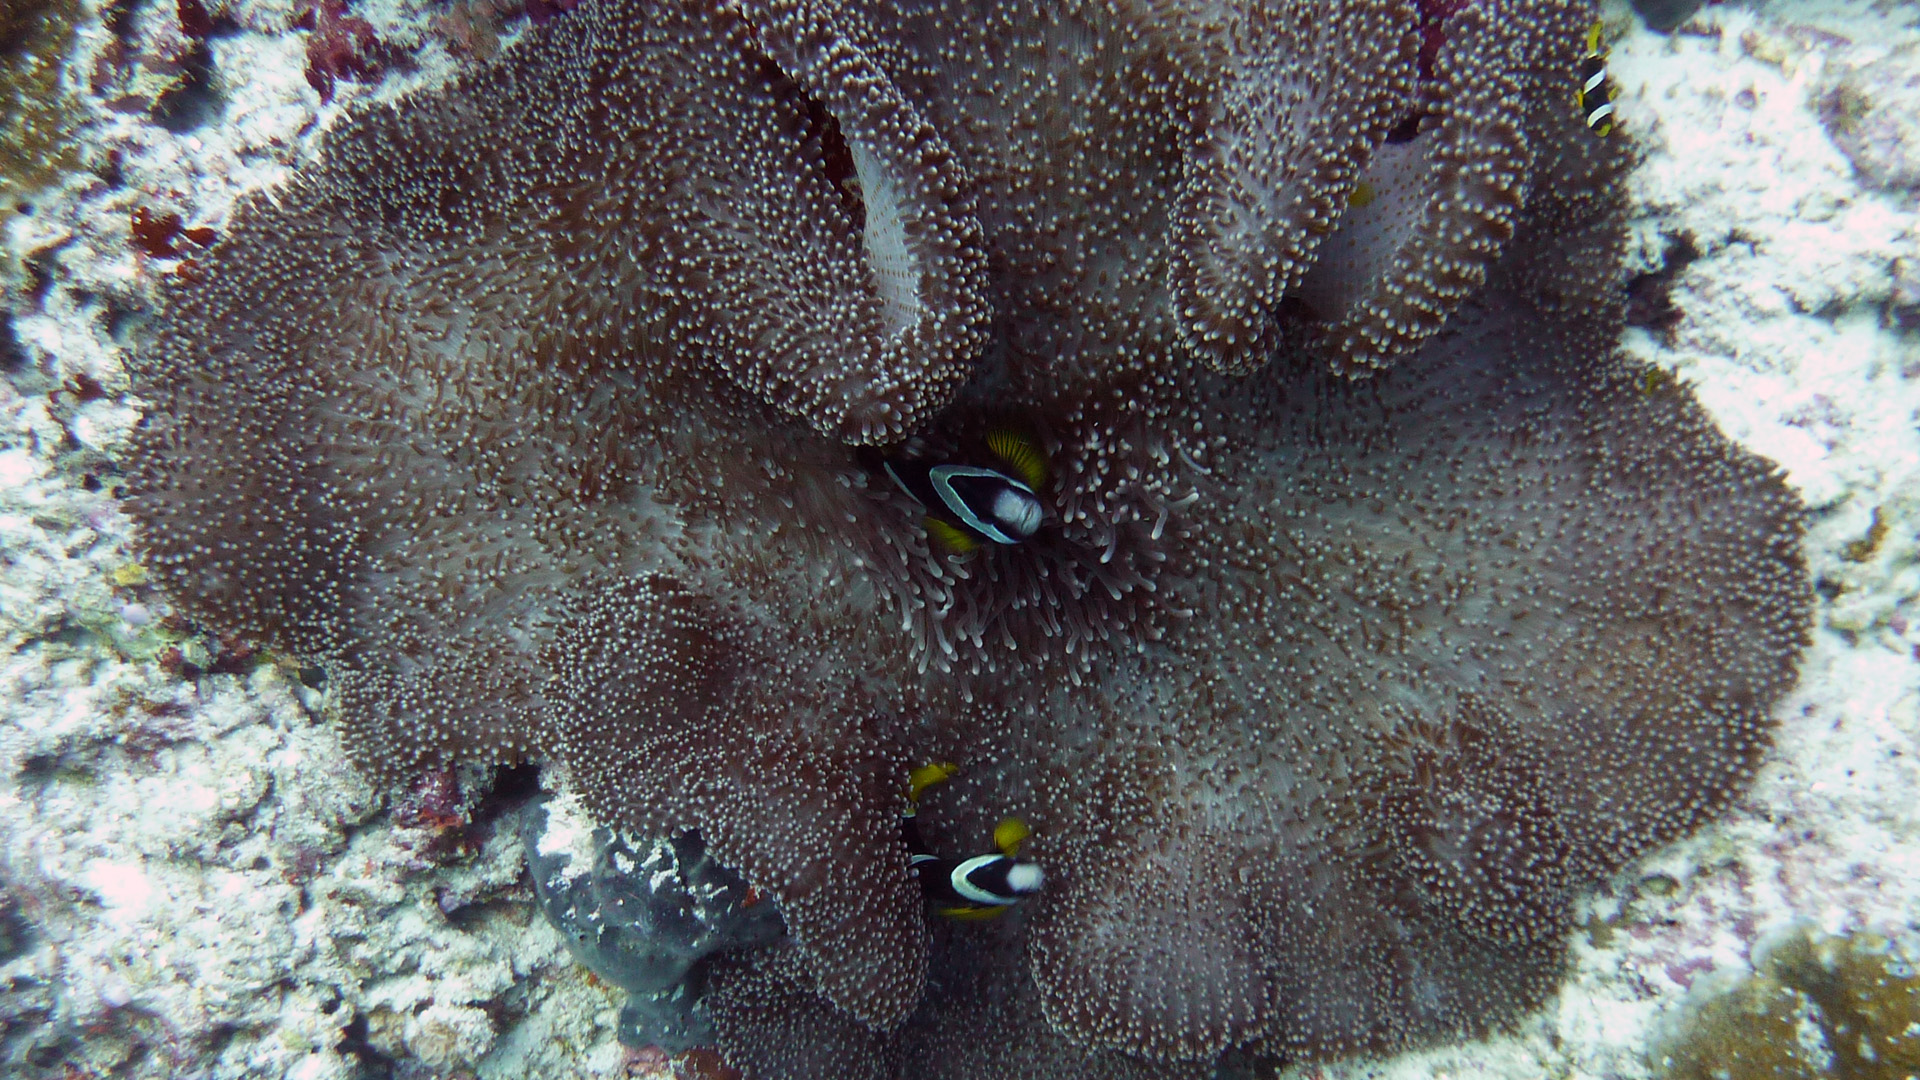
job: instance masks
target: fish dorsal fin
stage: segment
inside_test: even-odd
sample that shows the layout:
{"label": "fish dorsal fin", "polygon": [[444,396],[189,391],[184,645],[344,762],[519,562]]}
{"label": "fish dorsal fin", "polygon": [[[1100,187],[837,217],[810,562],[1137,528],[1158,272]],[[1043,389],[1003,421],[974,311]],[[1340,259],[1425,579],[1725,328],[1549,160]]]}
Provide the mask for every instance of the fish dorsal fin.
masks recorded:
{"label": "fish dorsal fin", "polygon": [[1048,476],[1047,464],[1034,441],[1009,429],[996,429],[987,435],[986,442],[989,449],[1035,492],[1044,490]]}

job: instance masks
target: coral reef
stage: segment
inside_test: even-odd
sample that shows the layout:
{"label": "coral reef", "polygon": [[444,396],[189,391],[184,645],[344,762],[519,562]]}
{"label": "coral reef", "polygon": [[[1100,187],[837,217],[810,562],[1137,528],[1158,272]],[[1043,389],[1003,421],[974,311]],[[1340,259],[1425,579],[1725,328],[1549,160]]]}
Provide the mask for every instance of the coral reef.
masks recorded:
{"label": "coral reef", "polygon": [[677,1054],[714,1041],[703,1000],[707,958],[715,953],[753,948],[778,940],[785,931],[774,904],[761,901],[738,877],[713,861],[695,835],[646,842],[580,823],[577,807],[566,825],[553,824],[546,799],[527,807],[520,828],[534,885],[543,913],[566,937],[570,949],[591,971],[629,993],[618,1020],[620,1042],[635,1047],[653,1046]]}
{"label": "coral reef", "polygon": [[[1765,463],[1730,446],[1680,388],[1618,358],[1621,147],[1593,137],[1547,80],[1573,70],[1590,11],[1570,2],[1465,4],[1440,18],[1430,74],[1410,5],[1250,4],[1219,20],[1195,5],[1002,6],[963,20],[948,5],[724,8],[595,0],[444,93],[360,114],[331,134],[323,163],[237,213],[193,280],[171,280],[140,377],[154,406],[127,462],[150,569],[199,620],[325,668],[350,749],[389,781],[459,760],[557,759],[602,819],[649,834],[698,828],[715,856],[778,900],[791,942],[714,965],[711,1010],[721,1044],[758,1075],[805,1075],[809,1060],[878,1074],[901,1059],[918,1075],[996,1075],[1009,1031],[1055,1075],[1207,1075],[1220,1054],[1316,1058],[1486,1030],[1537,1004],[1555,986],[1574,892],[1723,809],[1753,773],[1806,631],[1799,506]],[[921,452],[964,457],[1009,422],[1047,449],[1053,521],[1028,544],[949,558],[849,444],[918,435]],[[896,829],[906,767],[936,757],[966,766],[925,817],[939,841],[981,835],[1002,812],[1026,815],[1053,885],[1026,916],[981,930],[926,926]]]}
{"label": "coral reef", "polygon": [[[74,132],[82,114],[60,85],[61,64],[72,43],[76,6],[69,0],[0,0],[0,225],[21,211],[21,201],[78,161]],[[16,271],[11,265],[2,268],[10,288]]]}
{"label": "coral reef", "polygon": [[1863,1080],[1902,1080],[1920,1070],[1920,980],[1911,961],[1872,936],[1830,937],[1800,929],[1760,951],[1752,974],[1732,989],[1707,999],[1688,1014],[1681,1032],[1653,1055],[1663,1077],[1673,1080],[1792,1080],[1834,1076]]}

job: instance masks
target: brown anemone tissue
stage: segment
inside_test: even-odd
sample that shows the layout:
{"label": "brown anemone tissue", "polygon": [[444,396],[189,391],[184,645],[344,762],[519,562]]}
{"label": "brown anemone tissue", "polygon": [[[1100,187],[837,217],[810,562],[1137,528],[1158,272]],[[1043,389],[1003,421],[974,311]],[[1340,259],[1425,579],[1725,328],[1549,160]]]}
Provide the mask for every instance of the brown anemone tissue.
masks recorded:
{"label": "brown anemone tissue", "polygon": [[[1554,989],[1579,890],[1722,811],[1751,778],[1808,632],[1801,508],[1770,465],[1731,445],[1680,386],[1648,378],[1620,354],[1623,140],[1590,133],[1569,102],[1590,9],[1572,0],[1485,0],[1449,6],[1428,65],[1412,0],[745,2],[590,0],[450,87],[349,117],[292,183],[239,209],[195,279],[170,282],[139,375],[151,408],[128,467],[148,564],[206,626],[324,667],[346,745],[375,776],[395,782],[446,762],[551,761],[604,821],[654,833],[692,829],[784,912],[788,941],[717,965],[709,991],[724,1055],[750,1076],[1191,1077],[1232,1062],[1326,1058],[1467,1036],[1511,1023]],[[874,446],[966,461],[998,429],[1021,431],[1046,459],[1046,522],[1029,542],[956,554],[930,541],[917,507],[870,468]],[[954,924],[928,917],[897,826],[909,768],[940,759],[963,767],[921,813],[936,844],[978,847],[1004,814],[1027,820],[1048,890],[1005,920]]]}

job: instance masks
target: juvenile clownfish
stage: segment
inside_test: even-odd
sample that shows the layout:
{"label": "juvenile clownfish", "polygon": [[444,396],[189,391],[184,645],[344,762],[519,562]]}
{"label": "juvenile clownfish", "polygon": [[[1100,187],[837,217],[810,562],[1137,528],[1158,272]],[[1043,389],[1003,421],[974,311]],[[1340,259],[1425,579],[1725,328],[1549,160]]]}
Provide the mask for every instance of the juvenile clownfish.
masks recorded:
{"label": "juvenile clownfish", "polygon": [[1021,900],[1042,890],[1044,875],[1037,863],[1016,857],[1018,849],[1031,831],[1016,817],[1003,820],[994,831],[997,852],[958,860],[936,855],[925,843],[917,829],[917,804],[920,793],[927,787],[943,781],[958,771],[952,764],[940,763],[920,767],[911,774],[908,804],[901,817],[902,836],[909,850],[909,867],[940,916],[960,920],[978,920],[996,917]]}
{"label": "juvenile clownfish", "polygon": [[1589,29],[1586,43],[1587,51],[1581,62],[1580,73],[1581,84],[1576,96],[1576,101],[1588,127],[1598,136],[1605,137],[1612,131],[1615,107],[1612,101],[1605,53],[1602,48],[1602,24],[1596,20]]}
{"label": "juvenile clownfish", "polygon": [[927,511],[925,523],[930,535],[948,549],[963,553],[976,549],[983,540],[1012,546],[1030,538],[1044,520],[1045,508],[1036,490],[1045,484],[1045,466],[1037,450],[1025,438],[998,430],[987,437],[988,446],[1018,477],[977,465],[884,459],[881,467],[897,487]]}

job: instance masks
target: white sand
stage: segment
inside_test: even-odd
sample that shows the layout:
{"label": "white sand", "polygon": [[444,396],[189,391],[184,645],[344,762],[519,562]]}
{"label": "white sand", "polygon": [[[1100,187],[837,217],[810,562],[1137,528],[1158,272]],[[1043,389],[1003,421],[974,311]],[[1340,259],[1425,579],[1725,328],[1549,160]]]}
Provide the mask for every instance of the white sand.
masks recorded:
{"label": "white sand", "polygon": [[[0,966],[0,1053],[43,1046],[42,1058],[0,1066],[59,1077],[63,1065],[133,1077],[348,1077],[340,1034],[350,1021],[381,1053],[417,1058],[439,1076],[622,1076],[628,1064],[610,1034],[617,997],[580,972],[532,908],[510,832],[447,864],[422,857],[434,826],[396,827],[311,711],[318,699],[279,668],[183,682],[159,671],[164,603],[130,578],[127,522],[114,507],[110,461],[136,419],[107,298],[138,295],[164,267],[127,244],[131,208],[180,209],[190,224],[220,225],[238,193],[281,180],[346,104],[439,80],[453,64],[431,43],[421,70],[368,89],[344,83],[325,109],[301,77],[303,38],[283,32],[291,6],[282,0],[238,0],[229,9],[244,29],[214,43],[228,104],[222,121],[183,136],[101,107],[89,143],[120,153],[123,187],[76,177],[8,226],[7,248],[44,266],[51,282],[40,299],[10,298],[31,368],[0,383],[0,877],[14,922],[33,926],[27,949]],[[1920,71],[1916,8],[1892,2],[1784,0],[1708,10],[1669,39],[1618,18],[1613,68],[1623,122],[1648,155],[1632,181],[1646,266],[1682,234],[1701,252],[1674,282],[1681,318],[1669,342],[1634,330],[1627,348],[1690,382],[1733,438],[1778,461],[1815,511],[1808,558],[1827,590],[1801,688],[1781,710],[1777,747],[1752,793],[1728,819],[1623,875],[1588,904],[1587,917],[1614,925],[1604,949],[1577,933],[1574,973],[1560,999],[1510,1039],[1301,1073],[1318,1077],[1647,1077],[1647,1054],[1689,1001],[1741,976],[1756,944],[1793,926],[1880,933],[1920,957],[1920,607],[1920,431],[1920,329],[1920,254],[1915,194],[1867,190],[1818,120],[1818,97],[1852,72]],[[421,41],[428,5],[401,0],[360,11],[393,41]],[[1887,530],[1870,558],[1848,560],[1877,511]],[[83,373],[109,392],[88,404],[57,388]],[[82,30],[85,73],[108,40],[98,20]],[[141,39],[157,50],[169,39],[165,4]]]}

